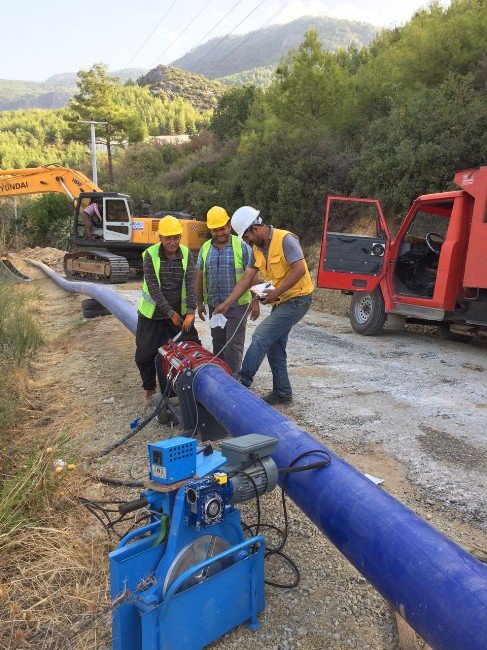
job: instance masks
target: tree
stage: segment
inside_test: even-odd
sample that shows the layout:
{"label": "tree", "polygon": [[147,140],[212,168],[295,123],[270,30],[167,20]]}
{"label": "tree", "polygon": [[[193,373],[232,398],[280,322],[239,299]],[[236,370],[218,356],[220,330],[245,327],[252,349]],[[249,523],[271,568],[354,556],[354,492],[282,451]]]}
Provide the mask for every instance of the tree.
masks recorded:
{"label": "tree", "polygon": [[325,51],[319,41],[318,32],[313,28],[306,32],[303,43],[287,55],[276,70],[276,80],[271,86],[267,94],[269,103],[273,111],[286,127],[297,125],[305,131],[311,126],[320,130],[333,132],[346,126],[353,115],[356,102],[354,80],[335,53]]}
{"label": "tree", "polygon": [[95,64],[89,71],[82,70],[78,72],[78,91],[69,104],[71,115],[71,138],[78,140],[89,138],[89,125],[77,123],[77,119],[88,120],[105,121],[106,125],[100,125],[97,130],[97,141],[105,145],[107,151],[109,180],[113,183],[112,146],[124,141],[137,142],[142,140],[148,131],[136,111],[125,108],[117,99],[117,95],[122,85],[117,79],[109,76],[105,66],[101,64]]}
{"label": "tree", "polygon": [[210,130],[222,141],[237,137],[243,132],[245,125],[250,113],[251,108],[256,96],[260,92],[253,85],[238,87],[233,88],[228,91],[220,98],[210,123]]}

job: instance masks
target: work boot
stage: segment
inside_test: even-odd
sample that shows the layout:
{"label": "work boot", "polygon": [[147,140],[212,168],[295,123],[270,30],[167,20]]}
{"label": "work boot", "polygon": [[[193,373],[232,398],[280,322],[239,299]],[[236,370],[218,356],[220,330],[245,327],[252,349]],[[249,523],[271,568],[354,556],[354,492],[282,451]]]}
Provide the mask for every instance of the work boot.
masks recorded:
{"label": "work boot", "polygon": [[145,398],[144,403],[142,409],[143,409],[142,414],[145,416],[149,414],[153,409],[152,407],[153,397],[157,391],[153,390],[147,390],[146,388],[145,393]]}
{"label": "work boot", "polygon": [[272,391],[262,398],[265,402],[271,405],[282,404],[286,404],[292,402],[292,395],[287,396],[283,396],[278,394]]}

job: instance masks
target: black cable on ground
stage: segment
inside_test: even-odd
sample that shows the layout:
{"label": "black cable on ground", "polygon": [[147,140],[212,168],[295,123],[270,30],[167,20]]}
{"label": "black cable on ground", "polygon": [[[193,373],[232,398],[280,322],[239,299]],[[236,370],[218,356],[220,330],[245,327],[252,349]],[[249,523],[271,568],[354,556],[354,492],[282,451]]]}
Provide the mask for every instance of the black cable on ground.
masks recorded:
{"label": "black cable on ground", "polygon": [[[113,532],[120,540],[144,519],[148,517],[150,513],[146,513],[139,519],[134,518],[134,520],[131,524],[128,529],[121,534],[115,530],[115,526],[125,520],[125,515],[120,515],[119,510],[119,506],[128,502],[125,501],[114,500],[112,501],[96,501],[88,499],[84,497],[77,497],[78,501],[98,520],[107,533],[110,539]],[[112,518],[115,513],[120,516]]]}
{"label": "black cable on ground", "polygon": [[[154,419],[158,414],[159,407],[156,407],[148,416],[138,423],[136,427],[119,440],[103,450],[99,455],[98,458],[102,458],[109,453],[123,444],[132,437],[138,433]],[[163,405],[170,391],[170,386],[168,381],[165,390],[161,399],[161,405]]]}
{"label": "black cable on ground", "polygon": [[157,409],[155,409],[150,415],[141,422],[131,431],[122,438],[113,444],[106,448],[99,454],[98,458],[102,458],[123,444],[129,439],[135,435],[139,432],[157,416]]}
{"label": "black cable on ground", "polygon": [[[258,520],[257,524],[246,525],[246,528],[253,534],[253,529],[256,528],[256,535],[259,528],[268,528],[279,533],[281,540],[277,547],[265,549],[265,557],[266,560],[273,555],[279,555],[290,567],[296,578],[291,582],[286,584],[274,582],[266,579],[265,583],[271,586],[279,588],[293,588],[299,585],[300,579],[300,572],[298,567],[294,561],[287,555],[283,551],[288,538],[289,530],[287,508],[285,498],[285,487],[288,476],[293,473],[326,467],[331,461],[331,455],[323,449],[307,451],[293,459],[287,467],[278,470],[279,474],[284,475],[284,477],[281,488],[283,513],[284,519],[284,531],[273,524],[260,523],[260,498],[257,493],[256,501],[258,516]],[[327,456],[326,460],[313,463],[306,465],[294,466],[298,461],[307,456],[314,454],[323,454]]]}
{"label": "black cable on ground", "polygon": [[143,488],[145,487],[143,482],[141,482],[126,480],[117,479],[109,477],[101,476],[91,476],[92,479],[104,484],[109,485],[121,487],[139,488]]}

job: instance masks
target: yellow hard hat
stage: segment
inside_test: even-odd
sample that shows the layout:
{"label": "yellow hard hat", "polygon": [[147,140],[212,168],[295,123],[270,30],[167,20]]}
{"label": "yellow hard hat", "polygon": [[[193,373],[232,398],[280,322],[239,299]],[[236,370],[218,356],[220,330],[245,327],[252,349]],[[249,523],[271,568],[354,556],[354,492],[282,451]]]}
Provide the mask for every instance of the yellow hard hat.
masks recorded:
{"label": "yellow hard hat", "polygon": [[182,234],[183,230],[182,224],[178,219],[173,216],[167,215],[160,220],[158,227],[158,234],[164,236],[174,236]]}
{"label": "yellow hard hat", "polygon": [[207,226],[209,230],[221,228],[226,225],[230,219],[230,218],[225,209],[219,206],[213,206],[207,213]]}

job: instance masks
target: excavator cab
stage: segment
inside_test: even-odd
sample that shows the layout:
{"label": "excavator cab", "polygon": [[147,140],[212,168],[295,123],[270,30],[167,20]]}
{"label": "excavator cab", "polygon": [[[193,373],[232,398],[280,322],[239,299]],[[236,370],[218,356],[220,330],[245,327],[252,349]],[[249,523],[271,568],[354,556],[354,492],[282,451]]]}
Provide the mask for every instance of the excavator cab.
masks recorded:
{"label": "excavator cab", "polygon": [[88,238],[83,217],[83,211],[94,202],[98,203],[100,213],[102,217],[102,223],[92,229],[94,239],[89,242],[94,244],[106,242],[130,242],[132,238],[132,212],[130,198],[126,195],[117,193],[97,192],[81,193],[74,201],[74,235],[76,244],[86,245]]}

